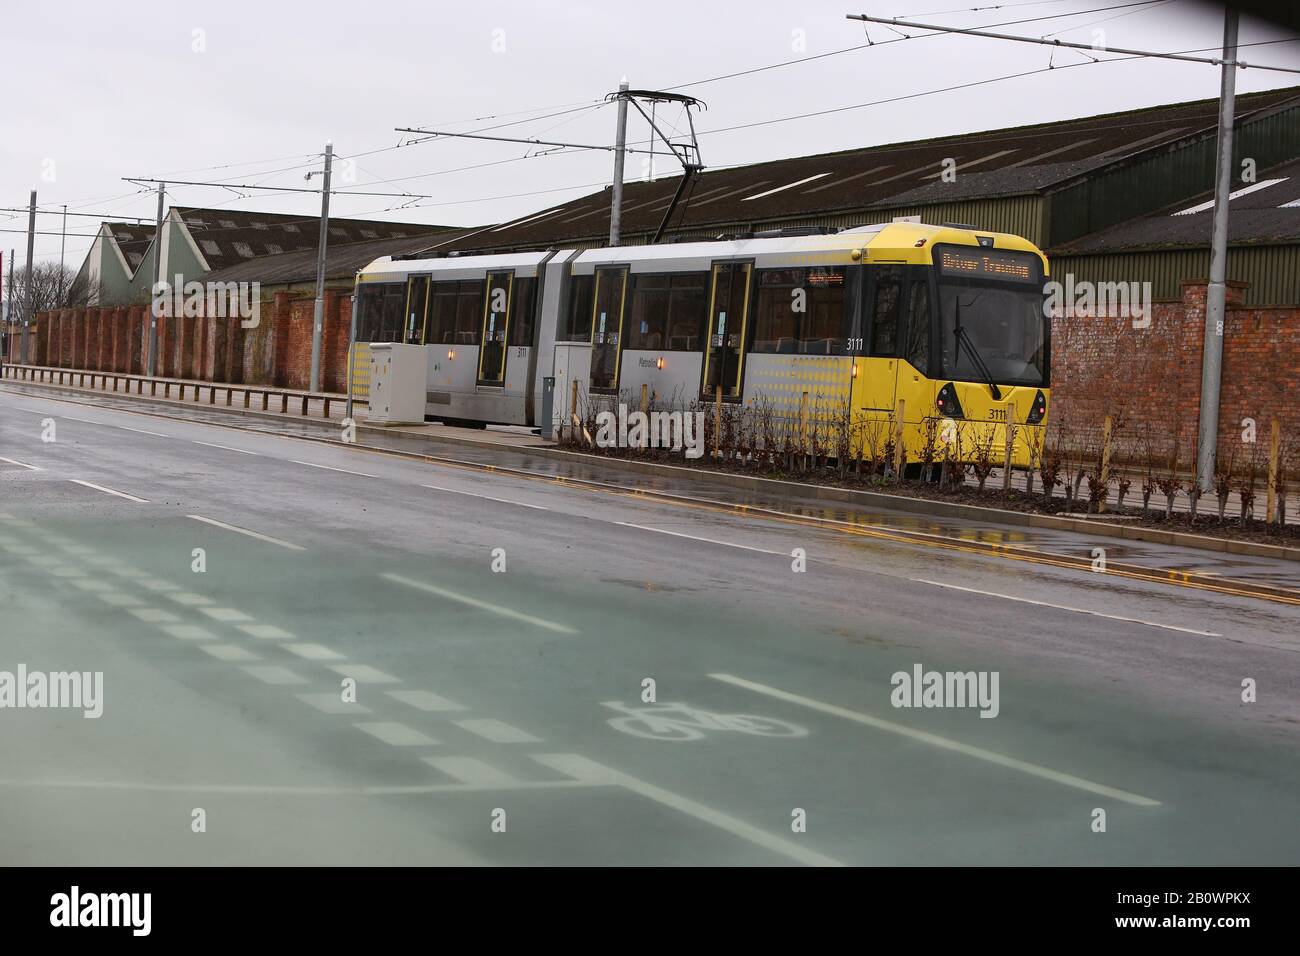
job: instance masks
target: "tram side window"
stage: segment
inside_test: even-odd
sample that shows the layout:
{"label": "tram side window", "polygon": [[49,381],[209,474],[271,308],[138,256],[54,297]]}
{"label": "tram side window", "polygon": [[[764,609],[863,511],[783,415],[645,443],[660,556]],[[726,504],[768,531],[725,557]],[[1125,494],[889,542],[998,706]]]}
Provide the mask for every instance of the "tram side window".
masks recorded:
{"label": "tram side window", "polygon": [[428,314],[427,344],[477,345],[481,329],[484,283],[481,279],[433,283]]}
{"label": "tram side window", "polygon": [[629,325],[625,327],[625,348],[647,350],[698,350],[701,346],[706,309],[705,294],[707,282],[707,273],[683,273],[679,274],[639,274],[632,276],[631,312]]}
{"label": "tram side window", "polygon": [[912,279],[908,301],[907,335],[903,351],[904,356],[915,369],[928,374],[929,364],[930,326],[929,289],[928,280],[922,279]]}
{"label": "tram side window", "polygon": [[870,354],[874,356],[897,356],[898,334],[903,285],[902,270],[894,266],[878,267],[875,279],[875,287],[872,314]]}
{"label": "tram side window", "polygon": [[755,316],[755,332],[751,351],[765,353],[843,355],[845,343],[843,334],[846,301],[844,270],[819,268],[759,270],[757,305]]}
{"label": "tram side window", "polygon": [[593,307],[594,275],[576,275],[569,278],[569,300],[567,308],[561,317],[560,327],[557,336],[557,341],[591,341],[591,322]]}
{"label": "tram side window", "polygon": [[402,330],[402,314],[405,307],[405,289],[396,283],[363,287],[358,294],[358,315],[357,342],[391,342],[400,341]]}
{"label": "tram side window", "polygon": [[533,336],[535,310],[536,278],[515,278],[513,283],[510,323],[510,346],[532,346]]}

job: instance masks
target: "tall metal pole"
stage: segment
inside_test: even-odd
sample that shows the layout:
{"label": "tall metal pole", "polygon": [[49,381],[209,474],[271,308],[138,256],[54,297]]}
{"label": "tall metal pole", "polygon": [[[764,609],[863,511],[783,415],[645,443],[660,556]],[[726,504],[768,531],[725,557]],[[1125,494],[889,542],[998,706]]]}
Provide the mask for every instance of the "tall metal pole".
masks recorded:
{"label": "tall metal pole", "polygon": [[67,205],[63,204],[62,209],[63,209],[60,256],[60,269],[58,279],[58,296],[57,307],[61,308],[64,306],[63,297],[63,292],[65,261],[66,233]]}
{"label": "tall metal pole", "polygon": [[28,364],[29,328],[34,315],[35,301],[35,287],[33,272],[35,226],[37,191],[33,189],[30,194],[29,213],[29,222],[26,265],[27,301],[25,305],[21,337],[20,364]]}
{"label": "tall metal pole", "polygon": [[[358,308],[357,282],[355,277],[354,279],[347,361],[348,365],[346,373],[346,406],[345,419],[353,419],[353,380],[354,374],[353,367],[355,360],[354,352],[356,343]],[[356,273],[358,278],[360,273]]]}
{"label": "tall metal pole", "polygon": [[158,187],[156,221],[154,245],[153,279],[151,293],[150,320],[147,341],[146,364],[145,372],[147,376],[155,375],[157,344],[157,327],[161,305],[162,260],[164,247],[163,232],[165,183],[159,182]]}
{"label": "tall metal pole", "polygon": [[615,154],[609,241],[610,246],[617,246],[620,241],[622,202],[626,137],[627,113],[627,93],[630,83],[625,79],[620,84],[619,89]]}
{"label": "tall metal pole", "polygon": [[1235,67],[1231,65],[1237,57],[1238,13],[1229,6],[1225,14],[1223,57],[1225,64],[1222,68],[1212,239],[1205,319],[1197,462],[1198,483],[1204,493],[1213,493],[1218,435],[1226,290],[1227,230],[1233,167],[1233,129],[1235,86]]}
{"label": "tall metal pole", "polygon": [[318,249],[311,360],[311,368],[309,386],[310,391],[320,391],[320,368],[323,331],[323,312],[324,278],[327,244],[332,161],[332,142],[327,142],[326,146]]}

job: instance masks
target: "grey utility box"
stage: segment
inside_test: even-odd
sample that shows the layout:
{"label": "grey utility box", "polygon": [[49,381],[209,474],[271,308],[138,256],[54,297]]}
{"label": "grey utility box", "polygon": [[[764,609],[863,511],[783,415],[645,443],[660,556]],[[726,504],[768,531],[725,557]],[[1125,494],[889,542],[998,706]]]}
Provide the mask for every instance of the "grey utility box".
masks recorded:
{"label": "grey utility box", "polygon": [[367,421],[372,424],[389,425],[424,423],[427,364],[425,350],[422,346],[399,343],[377,343],[370,343],[369,411]]}

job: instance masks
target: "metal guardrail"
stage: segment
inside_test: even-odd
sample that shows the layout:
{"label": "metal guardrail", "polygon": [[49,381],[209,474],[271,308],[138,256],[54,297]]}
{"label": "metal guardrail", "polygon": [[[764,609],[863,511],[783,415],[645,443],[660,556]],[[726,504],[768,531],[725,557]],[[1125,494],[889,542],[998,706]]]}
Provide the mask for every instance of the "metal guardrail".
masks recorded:
{"label": "metal guardrail", "polygon": [[177,390],[177,399],[184,402],[188,390],[193,396],[193,402],[200,403],[206,390],[209,405],[217,405],[217,394],[224,392],[224,406],[233,407],[234,394],[243,394],[242,408],[251,408],[253,396],[260,396],[262,411],[270,410],[271,397],[278,398],[281,413],[288,414],[291,399],[303,417],[309,415],[309,402],[322,402],[322,417],[329,418],[331,403],[344,401],[344,395],[260,386],[197,381],[105,371],[74,369],[4,363],[0,368],[3,379],[84,388],[89,377],[90,389],[131,394],[132,382],[136,385],[135,394],[144,395],[147,383],[150,397],[158,397],[158,387],[162,385],[162,398],[170,398],[173,387]]}

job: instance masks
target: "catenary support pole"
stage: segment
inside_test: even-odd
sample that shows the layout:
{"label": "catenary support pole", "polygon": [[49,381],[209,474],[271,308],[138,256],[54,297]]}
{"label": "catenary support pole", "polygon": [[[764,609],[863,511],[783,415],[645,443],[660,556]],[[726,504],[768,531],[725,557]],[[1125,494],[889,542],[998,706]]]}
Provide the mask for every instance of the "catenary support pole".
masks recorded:
{"label": "catenary support pole", "polygon": [[1223,58],[1226,63],[1222,68],[1210,269],[1205,315],[1197,461],[1197,480],[1203,492],[1213,492],[1217,450],[1226,292],[1226,270],[1229,200],[1233,175],[1233,128],[1235,85],[1234,67],[1228,64],[1236,60],[1237,51],[1238,13],[1229,7],[1225,14]]}
{"label": "catenary support pole", "polygon": [[618,246],[620,241],[622,202],[626,142],[627,117],[627,93],[630,83],[625,79],[620,83],[619,90],[617,114],[616,145],[614,160],[614,172],[611,205],[611,213],[609,239],[609,247]]}
{"label": "catenary support pole", "polygon": [[324,277],[328,229],[333,149],[332,142],[327,142],[325,154],[318,250],[312,340],[311,365],[309,391],[320,391],[320,376],[321,350],[323,333]]}

